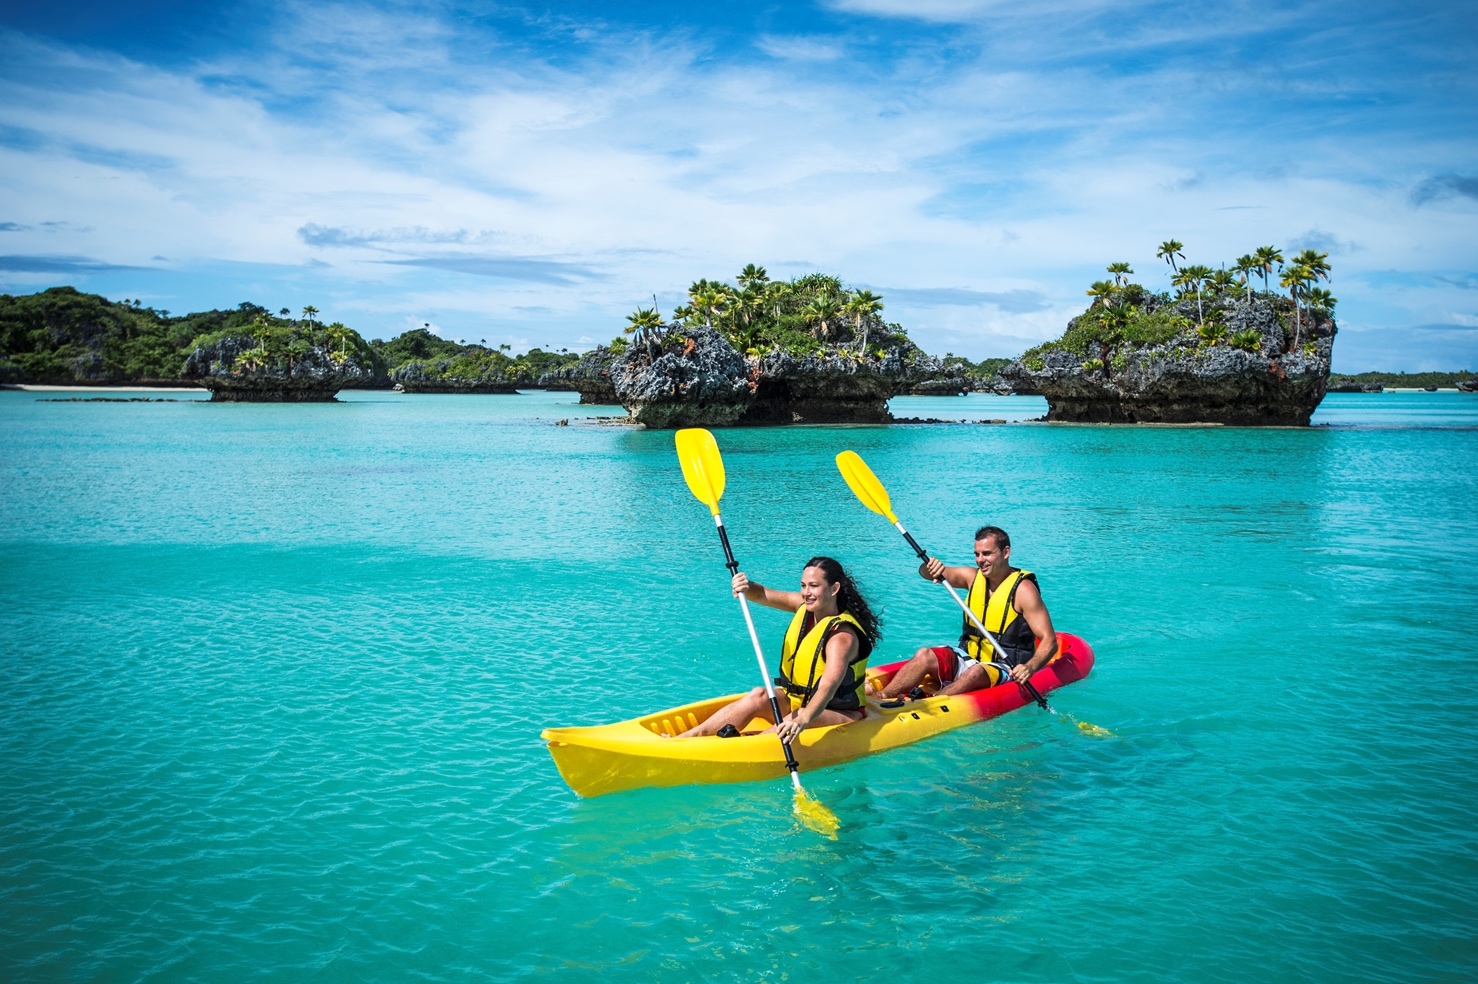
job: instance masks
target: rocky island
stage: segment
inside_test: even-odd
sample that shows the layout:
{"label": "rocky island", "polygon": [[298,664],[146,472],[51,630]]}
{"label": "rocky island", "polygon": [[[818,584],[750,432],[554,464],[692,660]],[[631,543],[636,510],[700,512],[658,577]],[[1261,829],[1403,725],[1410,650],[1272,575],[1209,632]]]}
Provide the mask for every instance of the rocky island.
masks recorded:
{"label": "rocky island", "polygon": [[[1218,423],[1234,425],[1306,425],[1327,390],[1333,341],[1337,330],[1332,314],[1335,298],[1315,285],[1329,274],[1327,255],[1306,249],[1285,266],[1280,251],[1267,246],[1239,259],[1233,270],[1175,265],[1181,244],[1171,240],[1160,247],[1173,272],[1178,294],[1152,292],[1126,278],[1133,272],[1125,262],[1108,267],[1115,280],[1095,282],[1087,291],[1094,299],[1087,311],[1073,319],[1062,337],[1029,350],[1000,371],[1000,377],[1018,390],[1033,389],[1045,396],[1049,405],[1047,420],[1108,423]],[[1278,267],[1281,285],[1291,290],[1286,297],[1266,289],[1266,278]],[[1259,293],[1252,280],[1260,275],[1265,289]]]}
{"label": "rocky island", "polygon": [[288,402],[331,400],[340,389],[400,389],[410,392],[509,393],[577,360],[574,354],[533,349],[521,355],[507,354],[508,346],[469,345],[439,338],[425,328],[410,330],[389,341],[367,341],[341,323],[322,324],[310,305],[295,319],[285,307],[276,314],[254,303],[178,316],[145,306],[138,300],[117,301],[59,286],[29,296],[0,295],[0,384],[203,386],[212,390],[214,400]]}
{"label": "rocky island", "polygon": [[564,377],[583,393],[603,395],[608,380],[612,397],[626,407],[631,422],[654,428],[809,423],[883,423],[889,421],[888,399],[947,373],[944,363],[921,352],[899,325],[882,321],[883,299],[867,290],[847,290],[838,278],[817,273],[787,281],[771,281],[763,267],[750,264],[738,275],[736,285],[700,279],[688,289],[688,303],[678,308],[672,321],[663,321],[654,308],[637,310],[629,318],[625,338],[574,365]]}
{"label": "rocky island", "polygon": [[383,374],[373,351],[359,334],[340,323],[324,325],[312,317],[317,311],[308,307],[301,322],[259,314],[250,324],[196,337],[181,374],[211,390],[213,402],[333,402],[339,390],[358,383],[368,383]]}

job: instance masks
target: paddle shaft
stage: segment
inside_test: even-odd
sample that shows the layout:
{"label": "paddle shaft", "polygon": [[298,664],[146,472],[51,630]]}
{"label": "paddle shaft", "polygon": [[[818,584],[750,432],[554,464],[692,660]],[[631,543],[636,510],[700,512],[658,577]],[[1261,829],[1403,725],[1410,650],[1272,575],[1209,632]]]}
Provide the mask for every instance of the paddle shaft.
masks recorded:
{"label": "paddle shaft", "polygon": [[[942,579],[939,583],[944,585],[957,605],[968,619],[994,647],[997,653],[1005,653],[1004,649],[994,635],[989,631],[961,597],[955,587]],[[922,561],[926,563],[931,559],[927,553],[904,527],[900,520],[893,523]],[[1025,689],[1035,702],[1045,710],[1052,710],[1046,700],[1028,679],[1020,684]]]}
{"label": "paddle shaft", "polygon": [[[783,721],[777,697],[747,601],[745,595],[739,595],[738,599],[749,633],[776,725]],[[739,573],[739,565],[734,556],[720,513],[714,512],[714,518],[726,558],[726,565],[733,576]],[[798,764],[789,743],[781,741],[788,770],[797,789],[801,786],[797,774]]]}

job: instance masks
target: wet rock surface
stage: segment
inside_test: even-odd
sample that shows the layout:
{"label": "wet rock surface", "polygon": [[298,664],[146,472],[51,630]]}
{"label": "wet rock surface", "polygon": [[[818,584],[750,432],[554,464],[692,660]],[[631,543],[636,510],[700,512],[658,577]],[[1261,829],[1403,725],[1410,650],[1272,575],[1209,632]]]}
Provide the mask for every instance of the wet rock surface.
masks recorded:
{"label": "wet rock surface", "polygon": [[[1306,425],[1327,390],[1332,346],[1337,329],[1332,317],[1303,314],[1298,338],[1294,338],[1292,304],[1285,299],[1263,297],[1248,303],[1240,300],[1206,304],[1207,315],[1218,314],[1224,322],[1227,336],[1248,329],[1256,330],[1258,342],[1247,350],[1233,347],[1225,340],[1210,345],[1192,328],[1162,344],[1119,348],[1085,355],[1059,349],[1043,352],[1032,366],[1018,358],[999,373],[1018,392],[1037,390],[1049,401],[1048,420],[1111,423],[1220,423],[1232,425]],[[1178,310],[1189,318],[1197,315],[1193,301],[1179,303]]]}
{"label": "wet rock surface", "polygon": [[863,359],[847,353],[821,353],[797,357],[780,350],[752,359],[756,385],[752,400],[741,421],[752,424],[809,423],[884,423],[892,421],[886,402],[911,381],[899,358]]}
{"label": "wet rock surface", "polygon": [[631,421],[656,428],[807,423],[889,423],[888,399],[945,372],[942,363],[925,355],[909,342],[896,343],[879,356],[861,357],[842,345],[800,356],[778,349],[760,355],[741,356],[721,333],[711,328],[682,328],[673,324],[666,332],[666,341],[650,346],[635,346],[612,363],[610,373],[616,398],[628,409]]}
{"label": "wet rock surface", "polygon": [[341,353],[326,345],[305,346],[286,359],[260,357],[255,338],[244,334],[226,336],[190,351],[181,375],[211,390],[213,402],[332,402],[338,390],[357,384],[375,383],[376,374],[372,363],[354,352]]}

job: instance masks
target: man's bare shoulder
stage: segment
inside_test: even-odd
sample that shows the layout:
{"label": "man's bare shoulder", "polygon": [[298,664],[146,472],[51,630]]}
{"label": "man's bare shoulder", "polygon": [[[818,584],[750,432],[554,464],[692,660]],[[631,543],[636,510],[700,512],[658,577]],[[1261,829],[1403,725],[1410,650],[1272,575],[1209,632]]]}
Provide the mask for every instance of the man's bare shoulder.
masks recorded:
{"label": "man's bare shoulder", "polygon": [[1015,595],[1015,606],[1019,612],[1024,604],[1044,604],[1038,585],[1033,578],[1023,577],[1018,583]]}

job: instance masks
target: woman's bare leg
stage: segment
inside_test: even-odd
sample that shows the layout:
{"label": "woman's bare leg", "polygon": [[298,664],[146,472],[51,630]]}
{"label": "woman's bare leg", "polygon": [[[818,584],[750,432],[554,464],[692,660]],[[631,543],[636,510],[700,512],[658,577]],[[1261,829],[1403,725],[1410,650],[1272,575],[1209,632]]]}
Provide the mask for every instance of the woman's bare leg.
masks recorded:
{"label": "woman's bare leg", "polygon": [[[732,724],[737,728],[741,728],[757,716],[772,721],[773,717],[766,690],[762,687],[755,687],[747,694],[716,712],[707,719],[676,737],[696,737],[713,735],[727,724]],[[782,710],[788,707],[787,696],[777,692],[777,698],[782,701]]]}
{"label": "woman's bare leg", "polygon": [[[864,716],[861,712],[843,712],[824,708],[811,722],[807,728],[811,728],[849,723],[859,720]],[[770,733],[775,730],[774,725],[764,733]]]}

